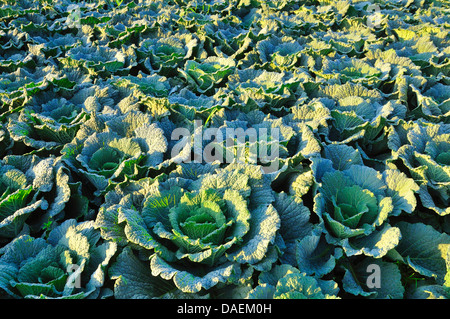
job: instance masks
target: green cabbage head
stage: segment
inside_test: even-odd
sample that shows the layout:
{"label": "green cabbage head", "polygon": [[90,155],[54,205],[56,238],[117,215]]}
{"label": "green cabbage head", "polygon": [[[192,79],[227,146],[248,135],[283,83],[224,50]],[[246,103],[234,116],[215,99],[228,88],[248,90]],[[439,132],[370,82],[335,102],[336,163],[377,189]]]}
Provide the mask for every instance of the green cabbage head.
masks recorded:
{"label": "green cabbage head", "polygon": [[326,149],[324,158],[313,158],[313,171],[315,180],[319,183],[314,200],[314,210],[323,223],[327,241],[343,248],[347,255],[357,255],[362,254],[377,258],[382,256],[397,245],[401,236],[399,229],[390,226],[389,221],[390,216],[398,216],[403,212],[412,213],[416,206],[416,199],[414,194],[418,189],[418,185],[410,178],[398,170],[389,168],[381,172],[367,166],[356,164],[362,160],[351,146],[343,145],[329,145]]}
{"label": "green cabbage head", "polygon": [[[274,199],[270,185],[265,179],[259,166],[231,164],[227,168],[221,169],[211,166],[184,166],[165,180],[160,178],[152,183],[143,181],[128,187],[128,192],[118,188],[107,195],[107,202],[101,209],[96,221],[105,239],[131,245],[145,251],[149,255],[151,274],[173,282],[182,292],[195,293],[212,288],[219,283],[232,284],[248,279],[254,269],[267,271],[278,257],[274,242],[277,231],[280,227],[280,217],[271,203]],[[119,194],[126,194],[124,198]]]}
{"label": "green cabbage head", "polygon": [[393,160],[400,159],[416,182],[420,185],[419,196],[423,205],[427,208],[432,210],[439,215],[443,216],[450,214],[450,125],[442,123],[437,124],[423,121],[421,122],[402,122],[389,136],[389,144],[393,152]]}
{"label": "green cabbage head", "polygon": [[72,219],[64,222],[50,232],[47,239],[39,238],[34,238],[28,235],[19,236],[0,250],[3,254],[0,258],[0,288],[14,298],[68,299],[97,298],[103,289],[106,268],[111,258],[115,254],[117,245],[111,242],[101,243],[98,231],[94,229],[92,221],[79,223]]}

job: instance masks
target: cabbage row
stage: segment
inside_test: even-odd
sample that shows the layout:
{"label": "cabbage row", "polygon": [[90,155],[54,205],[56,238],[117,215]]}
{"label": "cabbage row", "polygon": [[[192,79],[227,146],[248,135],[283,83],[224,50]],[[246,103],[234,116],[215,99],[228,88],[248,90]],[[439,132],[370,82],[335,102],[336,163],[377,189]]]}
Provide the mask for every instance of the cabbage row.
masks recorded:
{"label": "cabbage row", "polygon": [[446,0],[331,1],[327,0],[147,0],[49,1],[1,0],[0,17],[0,298],[237,298],[241,299],[304,298],[311,299],[340,298],[450,298],[450,3]]}

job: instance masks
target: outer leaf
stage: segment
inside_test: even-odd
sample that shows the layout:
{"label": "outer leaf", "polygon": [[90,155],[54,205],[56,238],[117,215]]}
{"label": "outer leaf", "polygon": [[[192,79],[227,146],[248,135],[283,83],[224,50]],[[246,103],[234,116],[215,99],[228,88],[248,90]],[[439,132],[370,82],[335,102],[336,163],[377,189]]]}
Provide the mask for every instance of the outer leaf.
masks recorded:
{"label": "outer leaf", "polygon": [[[359,263],[352,266],[353,271],[346,270],[343,280],[343,286],[344,290],[354,295],[360,295],[364,297],[379,299],[403,299],[404,289],[401,282],[401,275],[399,270],[395,264],[382,261],[381,259],[376,259],[368,258]],[[373,287],[367,283],[372,283],[373,279],[368,276],[380,274],[379,281],[379,287]],[[376,273],[372,269],[376,269],[379,267],[380,272]]]}
{"label": "outer leaf", "polygon": [[331,272],[335,267],[336,263],[336,259],[340,258],[343,253],[326,242],[320,232],[314,230],[314,232],[298,241],[296,251],[297,262],[299,270],[309,275],[314,275],[319,278]]}
{"label": "outer leaf", "polygon": [[450,236],[445,233],[440,233],[431,226],[420,223],[413,224],[405,222],[401,222],[396,225],[400,230],[402,234],[402,239],[395,250],[403,257],[407,264],[419,273],[425,276],[434,278],[439,284],[443,284],[449,262]]}
{"label": "outer leaf", "polygon": [[229,254],[228,258],[237,262],[253,264],[263,259],[267,251],[269,244],[273,243],[275,239],[275,235],[280,226],[280,219],[276,211],[272,205],[266,207],[262,206],[252,211],[251,216],[251,223],[250,230],[248,234],[249,241],[243,244],[241,248],[234,252]]}
{"label": "outer leaf", "polygon": [[118,256],[116,262],[110,267],[109,274],[112,280],[115,280],[114,289],[115,298],[120,299],[143,299],[158,298],[168,291],[172,290],[173,286],[166,281],[162,280],[157,277],[152,276],[151,272],[147,265],[142,262],[135,256],[130,248],[126,247]]}
{"label": "outer leaf", "polygon": [[189,293],[195,293],[201,291],[202,288],[207,290],[221,282],[226,282],[238,280],[241,272],[237,263],[226,263],[221,265],[207,273],[200,276],[198,276],[189,271],[179,270],[173,267],[157,255],[153,255],[150,262],[153,276],[160,276],[167,281],[173,279],[175,284],[181,291]]}

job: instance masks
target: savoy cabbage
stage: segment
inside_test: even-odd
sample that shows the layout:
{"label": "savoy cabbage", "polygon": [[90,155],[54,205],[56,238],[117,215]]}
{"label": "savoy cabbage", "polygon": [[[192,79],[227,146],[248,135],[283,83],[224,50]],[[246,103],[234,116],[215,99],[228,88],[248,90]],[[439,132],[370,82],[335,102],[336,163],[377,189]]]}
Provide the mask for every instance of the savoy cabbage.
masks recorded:
{"label": "savoy cabbage", "polygon": [[445,0],[408,1],[312,0],[174,0],[20,1],[0,0],[0,298],[66,299],[83,298],[138,299],[219,298],[256,299],[450,299],[450,3]]}

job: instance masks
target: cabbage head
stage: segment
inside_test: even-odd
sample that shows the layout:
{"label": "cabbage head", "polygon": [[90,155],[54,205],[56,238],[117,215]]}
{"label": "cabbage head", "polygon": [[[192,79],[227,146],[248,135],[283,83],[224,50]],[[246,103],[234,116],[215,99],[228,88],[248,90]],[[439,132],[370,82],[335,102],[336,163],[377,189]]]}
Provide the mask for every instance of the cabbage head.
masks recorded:
{"label": "cabbage head", "polygon": [[[259,166],[232,164],[222,169],[214,165],[203,166],[186,164],[183,169],[171,174],[169,178],[145,179],[129,185],[120,185],[108,194],[96,220],[104,238],[145,251],[148,256],[152,276],[172,281],[184,293],[195,293],[212,288],[218,284],[235,284],[249,279],[254,269],[267,271],[279,256],[274,244],[277,231],[280,227],[280,218],[272,203],[274,197],[269,185],[269,180],[265,178]],[[126,194],[123,198],[120,194]]]}
{"label": "cabbage head", "polygon": [[418,191],[418,186],[413,180],[398,170],[389,168],[382,172],[367,166],[358,164],[362,159],[352,147],[345,145],[329,145],[325,152],[324,158],[318,157],[312,159],[313,174],[318,185],[314,199],[314,210],[323,224],[328,243],[342,247],[348,256],[362,254],[377,258],[381,257],[397,245],[401,236],[399,229],[390,225],[389,220],[392,216],[398,216],[402,213],[412,213],[417,205],[414,193]]}
{"label": "cabbage head", "polygon": [[51,299],[68,299],[97,298],[103,289],[106,268],[117,247],[113,242],[101,243],[99,232],[94,229],[92,221],[78,223],[73,218],[64,222],[50,232],[47,239],[41,238],[34,238],[28,235],[23,235],[16,238],[2,249],[2,255],[0,259],[0,288],[14,298]]}

